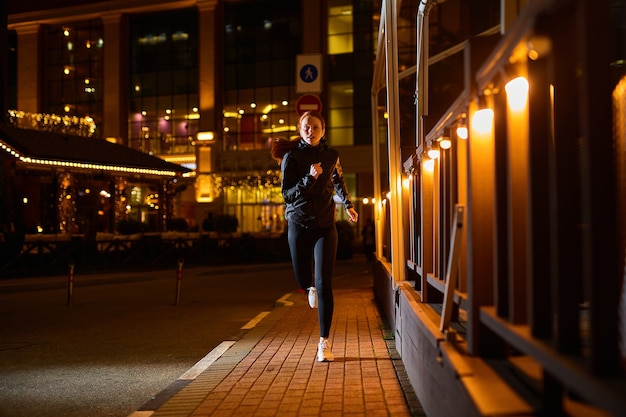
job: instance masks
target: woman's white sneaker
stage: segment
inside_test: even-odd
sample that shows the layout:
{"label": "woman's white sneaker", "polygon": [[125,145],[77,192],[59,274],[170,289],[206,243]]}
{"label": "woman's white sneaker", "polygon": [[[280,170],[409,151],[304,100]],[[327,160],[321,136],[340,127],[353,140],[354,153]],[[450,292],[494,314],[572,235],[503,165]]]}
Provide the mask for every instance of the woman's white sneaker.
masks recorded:
{"label": "woman's white sneaker", "polygon": [[318,347],[317,360],[320,362],[328,361],[332,361],[334,360],[334,356],[331,350],[331,345],[329,341],[328,340],[324,340],[320,342],[319,343]]}
{"label": "woman's white sneaker", "polygon": [[308,290],[308,302],[311,308],[316,308],[317,306],[317,296],[315,287],[310,287],[306,290]]}

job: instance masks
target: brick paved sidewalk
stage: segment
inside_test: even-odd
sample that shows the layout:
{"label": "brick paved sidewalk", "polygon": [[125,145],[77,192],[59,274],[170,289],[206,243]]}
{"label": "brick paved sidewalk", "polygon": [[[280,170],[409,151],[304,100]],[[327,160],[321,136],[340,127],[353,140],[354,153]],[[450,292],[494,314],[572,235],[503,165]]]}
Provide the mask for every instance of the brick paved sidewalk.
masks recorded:
{"label": "brick paved sidewalk", "polygon": [[[317,343],[319,339],[317,311],[309,307],[303,293],[292,293],[284,305],[278,306],[255,327],[249,331],[203,372],[153,412],[135,414],[155,417],[260,416],[412,416],[383,334],[383,323],[375,303],[371,285],[363,285],[367,277],[357,277],[349,282],[357,282],[355,286],[335,286],[335,310],[331,338],[335,362],[316,362]],[[362,284],[358,285],[358,279],[363,278]]]}

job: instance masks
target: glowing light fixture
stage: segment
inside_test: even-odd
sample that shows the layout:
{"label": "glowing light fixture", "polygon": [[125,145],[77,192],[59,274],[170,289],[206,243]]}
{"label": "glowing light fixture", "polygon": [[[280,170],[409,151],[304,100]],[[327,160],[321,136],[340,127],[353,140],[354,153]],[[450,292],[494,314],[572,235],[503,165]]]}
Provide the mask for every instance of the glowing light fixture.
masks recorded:
{"label": "glowing light fixture", "polygon": [[456,133],[459,138],[465,140],[468,138],[468,129],[466,125],[459,125],[456,130]]}
{"label": "glowing light fixture", "polygon": [[526,106],[528,99],[529,84],[527,79],[523,77],[518,77],[506,83],[505,89],[507,93],[507,101],[509,106],[511,110],[518,111],[524,109]]}
{"label": "glowing light fixture", "polygon": [[428,147],[427,151],[427,155],[432,159],[436,159],[439,158],[440,154],[440,151],[436,144],[429,144]]}
{"label": "glowing light fixture", "polygon": [[262,113],[265,114],[271,113],[270,112],[274,109],[278,107],[274,104],[268,104],[262,109]]}
{"label": "glowing light fixture", "polygon": [[214,132],[210,131],[205,131],[207,132],[198,132],[197,135],[197,140],[200,141],[213,141],[214,139]]}
{"label": "glowing light fixture", "polygon": [[553,49],[551,40],[547,36],[535,35],[530,38],[526,45],[528,58],[532,60],[537,60],[541,57],[548,55],[551,51]]}
{"label": "glowing light fixture", "polygon": [[72,168],[78,169],[99,170],[117,172],[122,172],[140,174],[164,176],[176,176],[176,171],[131,167],[99,164],[97,163],[86,163],[73,161],[53,160],[33,158],[21,155],[7,144],[0,140],[0,149],[5,151],[13,157],[20,160],[21,163],[49,166]]}
{"label": "glowing light fixture", "polygon": [[492,109],[488,108],[477,110],[474,114],[472,121],[472,129],[479,133],[485,134],[490,133],[493,127],[494,113]]}
{"label": "glowing light fixture", "polygon": [[452,143],[449,137],[442,136],[439,140],[439,147],[442,149],[450,149]]}

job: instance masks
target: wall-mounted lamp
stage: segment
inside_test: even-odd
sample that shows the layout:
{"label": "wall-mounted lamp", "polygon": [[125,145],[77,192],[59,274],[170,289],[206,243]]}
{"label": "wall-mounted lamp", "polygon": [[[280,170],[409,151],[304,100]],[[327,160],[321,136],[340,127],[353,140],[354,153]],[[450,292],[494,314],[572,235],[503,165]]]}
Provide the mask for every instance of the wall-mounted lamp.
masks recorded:
{"label": "wall-mounted lamp", "polygon": [[445,136],[441,136],[438,140],[439,146],[442,149],[447,150],[445,149],[450,149],[452,143],[449,137]]}
{"label": "wall-mounted lamp", "polygon": [[494,111],[490,108],[481,108],[474,113],[472,120],[472,131],[477,132],[483,134],[489,133],[493,130]]}
{"label": "wall-mounted lamp", "polygon": [[461,139],[466,140],[468,137],[468,130],[466,116],[464,113],[461,118],[459,120],[456,130],[456,135]]}
{"label": "wall-mounted lamp", "polygon": [[371,204],[376,204],[377,200],[376,198],[372,197],[364,197],[362,200],[362,204],[366,205]]}
{"label": "wall-mounted lamp", "polygon": [[410,186],[412,180],[412,176],[408,175],[409,176],[403,175],[402,180],[402,186],[404,189],[408,189]]}
{"label": "wall-mounted lamp", "polygon": [[440,154],[440,151],[438,146],[437,143],[434,144],[429,142],[427,150],[427,154],[431,159],[435,159],[439,158]]}
{"label": "wall-mounted lamp", "polygon": [[528,80],[524,77],[520,76],[511,80],[506,84],[505,88],[507,95],[507,101],[510,108],[514,111],[518,111],[523,110],[526,106],[528,99],[529,85]]}

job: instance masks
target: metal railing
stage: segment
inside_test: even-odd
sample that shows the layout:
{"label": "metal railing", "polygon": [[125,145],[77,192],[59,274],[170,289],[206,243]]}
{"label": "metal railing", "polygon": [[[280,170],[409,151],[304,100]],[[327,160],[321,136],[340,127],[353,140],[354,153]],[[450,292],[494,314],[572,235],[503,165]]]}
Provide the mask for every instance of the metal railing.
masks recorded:
{"label": "metal railing", "polygon": [[[530,0],[504,35],[469,39],[466,45],[466,89],[433,130],[416,139],[416,150],[393,175],[410,178],[408,187],[391,191],[402,199],[391,200],[403,221],[401,232],[390,226],[392,253],[405,252],[406,271],[397,260],[377,251],[381,262],[376,274],[389,278],[394,294],[378,285],[380,294],[392,293],[391,319],[400,320],[396,331],[409,373],[424,404],[436,404],[454,394],[467,377],[475,391],[466,388],[473,404],[491,401],[478,393],[481,385],[506,387],[526,415],[581,415],[587,412],[623,415],[626,411],[626,377],[620,343],[626,331],[620,311],[624,309],[624,212],[624,173],[622,157],[626,144],[622,121],[626,118],[626,89],[612,81],[626,75],[611,73],[611,49],[601,46],[612,36],[607,7],[591,6],[588,1]],[[415,281],[414,295],[408,297],[414,316],[409,320],[401,298],[407,287],[401,278],[406,274]],[[430,381],[424,375],[448,366],[453,367],[454,383],[442,380]],[[424,335],[430,336],[440,355],[429,365]],[[463,125],[469,127],[469,136],[463,139],[455,130]],[[427,155],[430,147],[439,149],[439,158]],[[452,141],[450,148],[441,146],[444,139]],[[452,415],[468,415],[465,408]],[[406,322],[421,324],[411,328]]]}

